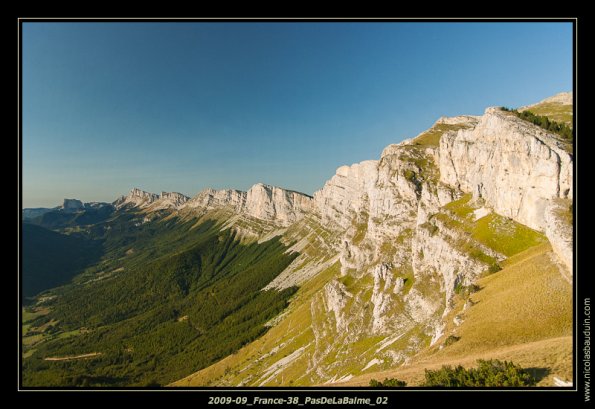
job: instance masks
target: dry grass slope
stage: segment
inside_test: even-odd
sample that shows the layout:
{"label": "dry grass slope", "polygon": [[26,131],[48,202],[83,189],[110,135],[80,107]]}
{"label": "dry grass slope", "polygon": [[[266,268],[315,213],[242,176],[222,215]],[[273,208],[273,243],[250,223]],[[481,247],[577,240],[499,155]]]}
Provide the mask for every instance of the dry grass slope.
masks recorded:
{"label": "dry grass slope", "polygon": [[573,116],[573,105],[564,105],[560,103],[550,102],[543,102],[520,110],[528,110],[532,112],[537,115],[545,116],[557,122],[566,124],[572,128]]}
{"label": "dry grass slope", "polygon": [[418,135],[413,141],[415,145],[432,146],[436,147],[439,146],[441,136],[446,132],[451,131],[456,131],[460,129],[468,128],[468,126],[463,124],[458,124],[454,125],[448,124],[436,124],[426,131]]}

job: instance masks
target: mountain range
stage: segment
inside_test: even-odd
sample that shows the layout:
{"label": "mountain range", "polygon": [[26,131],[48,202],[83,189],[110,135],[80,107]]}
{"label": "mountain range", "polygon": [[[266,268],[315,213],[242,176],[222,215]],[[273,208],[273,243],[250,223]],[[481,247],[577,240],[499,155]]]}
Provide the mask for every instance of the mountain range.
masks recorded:
{"label": "mountain range", "polygon": [[[23,210],[23,260],[53,260],[55,254],[78,254],[76,264],[52,266],[52,262],[23,263],[23,275],[29,283],[24,294],[32,296],[23,311],[23,383],[29,386],[125,386],[129,385],[228,386],[367,385],[370,380],[394,375],[411,385],[422,384],[425,369],[451,364],[473,365],[476,359],[511,359],[531,369],[540,386],[572,383],[573,141],[522,116],[525,110],[572,128],[572,94],[564,93],[516,111],[492,106],[480,116],[443,117],[419,136],[385,147],[380,158],[342,167],[312,196],[259,183],[244,191],[206,189],[191,198],[177,192],[154,194],[135,188],[110,204],[66,199],[60,208]],[[40,280],[53,274],[60,279]],[[54,243],[45,249],[37,243]]]}

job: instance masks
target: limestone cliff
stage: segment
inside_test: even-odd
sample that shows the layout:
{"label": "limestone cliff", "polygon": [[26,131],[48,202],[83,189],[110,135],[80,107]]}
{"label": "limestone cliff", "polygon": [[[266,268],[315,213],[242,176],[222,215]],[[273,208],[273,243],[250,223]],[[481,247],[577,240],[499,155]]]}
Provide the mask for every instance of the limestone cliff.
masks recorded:
{"label": "limestone cliff", "polygon": [[188,197],[180,193],[176,192],[161,192],[158,199],[155,201],[155,205],[159,208],[174,208],[178,209],[182,207],[189,199]]}
{"label": "limestone cliff", "polygon": [[566,152],[555,136],[527,122],[497,108],[489,108],[477,126],[471,130],[461,130],[456,133],[447,133],[440,141],[440,181],[486,200],[496,212],[541,231],[545,231],[545,210],[554,198],[572,199],[572,155]]}
{"label": "limestone cliff", "polygon": [[124,206],[128,205],[136,207],[146,207],[156,201],[160,197],[156,194],[147,192],[137,188],[133,188],[127,196],[123,196],[114,203],[116,208],[120,208]]}
{"label": "limestone cliff", "polygon": [[[546,220],[546,214],[555,214],[549,209],[557,199],[573,200],[573,158],[571,153],[567,152],[556,136],[511,114],[496,108],[488,108],[477,126],[470,130],[460,130],[456,133],[446,133],[440,142],[440,180],[446,184],[466,192],[471,192],[475,198],[483,198],[495,212],[542,232],[546,232],[551,241],[561,243],[556,249],[559,254],[572,252],[572,241],[561,240],[556,236],[560,229],[546,228],[554,222]],[[566,262],[568,269],[572,270],[570,259],[567,255],[562,257]],[[562,241],[567,244],[562,250]]]}
{"label": "limestone cliff", "polygon": [[[262,220],[279,220],[289,228],[284,235],[299,240],[294,249],[309,255],[299,257],[268,289],[283,288],[289,283],[304,285],[309,290],[274,324],[283,328],[281,340],[275,341],[284,353],[256,354],[234,369],[245,376],[221,375],[214,384],[226,384],[267,385],[283,384],[290,375],[296,384],[311,385],[343,380],[373,368],[391,368],[406,362],[424,347],[444,343],[456,293],[472,287],[480,276],[498,271],[503,260],[525,249],[546,242],[545,233],[562,262],[571,272],[572,252],[572,228],[567,219],[572,198],[573,158],[556,136],[497,108],[488,108],[483,116],[463,116],[439,119],[431,128],[414,138],[386,147],[379,159],[341,167],[311,199],[257,185],[243,197],[240,192],[233,201],[235,209]],[[312,251],[311,244],[327,246],[321,254]],[[311,254],[319,256],[313,264]]]}
{"label": "limestone cliff", "polygon": [[248,215],[261,220],[274,221],[282,225],[286,226],[294,222],[303,217],[304,212],[309,211],[311,206],[311,197],[304,194],[276,187],[259,183],[251,187],[246,194],[245,206],[241,210]]}
{"label": "limestone cliff", "polygon": [[217,190],[208,188],[202,191],[188,201],[185,207],[193,209],[202,209],[209,210],[228,207],[232,209],[236,212],[240,212],[245,204],[245,193],[237,190]]}
{"label": "limestone cliff", "polygon": [[205,189],[191,199],[179,193],[174,192],[168,193],[163,191],[160,196],[134,188],[128,195],[117,202],[117,206],[131,205],[149,211],[163,209],[192,210],[203,212],[219,209],[227,209],[239,215],[243,215],[282,226],[287,226],[302,218],[306,212],[310,211],[312,206],[312,198],[305,194],[259,183],[246,192],[235,190],[223,190]]}

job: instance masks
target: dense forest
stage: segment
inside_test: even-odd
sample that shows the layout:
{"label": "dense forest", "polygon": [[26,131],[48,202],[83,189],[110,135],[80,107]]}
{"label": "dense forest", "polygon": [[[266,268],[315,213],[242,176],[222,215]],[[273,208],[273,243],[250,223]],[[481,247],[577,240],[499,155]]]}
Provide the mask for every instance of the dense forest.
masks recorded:
{"label": "dense forest", "polygon": [[[44,328],[44,341],[33,345],[29,356],[23,359],[23,382],[25,386],[86,386],[163,385],[196,371],[234,352],[266,332],[264,324],[283,310],[295,288],[278,291],[260,291],[299,255],[286,253],[287,248],[276,238],[263,243],[242,244],[232,230],[221,231],[216,222],[160,218],[147,222],[140,215],[129,212],[117,212],[112,218],[88,229],[103,244],[104,258],[73,279],[73,284],[54,289],[44,294],[46,301],[39,305],[49,310],[48,314],[38,316],[26,324],[33,328]],[[95,353],[87,359],[45,360],[49,358],[70,357]]]}
{"label": "dense forest", "polygon": [[101,242],[97,240],[90,240],[79,237],[73,237],[49,230],[42,227],[23,222],[22,229],[22,290],[24,296],[32,296],[44,290],[66,283],[86,267],[97,262],[102,254]]}

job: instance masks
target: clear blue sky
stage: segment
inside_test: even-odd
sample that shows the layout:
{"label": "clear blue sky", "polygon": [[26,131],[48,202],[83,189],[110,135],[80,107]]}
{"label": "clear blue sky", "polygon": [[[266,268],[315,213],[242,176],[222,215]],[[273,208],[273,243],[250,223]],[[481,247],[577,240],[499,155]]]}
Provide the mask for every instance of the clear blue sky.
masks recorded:
{"label": "clear blue sky", "polygon": [[378,158],[383,148],[427,129],[438,117],[482,113],[487,105],[522,106],[572,88],[572,29],[569,23],[171,23],[33,23],[23,23],[23,195],[25,207],[56,206],[66,197],[92,201],[110,201],[136,187],[155,192],[176,191],[192,196],[205,187],[248,189],[253,183],[262,182],[312,194],[332,176],[338,166]]}

